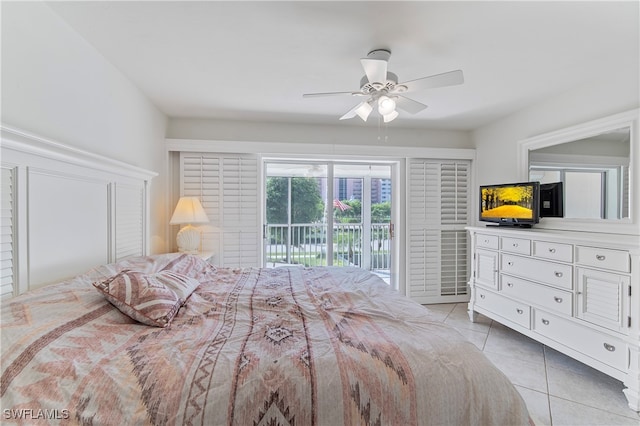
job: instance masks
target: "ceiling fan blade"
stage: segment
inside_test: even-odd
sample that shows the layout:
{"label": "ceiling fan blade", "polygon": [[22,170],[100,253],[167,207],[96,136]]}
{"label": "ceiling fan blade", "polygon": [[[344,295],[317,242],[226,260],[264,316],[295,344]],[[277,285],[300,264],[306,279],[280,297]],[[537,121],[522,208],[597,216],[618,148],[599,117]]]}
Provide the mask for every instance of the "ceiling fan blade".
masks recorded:
{"label": "ceiling fan blade", "polygon": [[378,59],[362,58],[361,61],[363,67],[369,83],[385,83],[387,80],[387,61]]}
{"label": "ceiling fan blade", "polygon": [[464,78],[462,70],[453,71],[413,80],[398,84],[398,86],[402,86],[406,87],[406,92],[420,90],[456,85],[464,83]]}
{"label": "ceiling fan blade", "polygon": [[419,102],[403,96],[397,94],[396,103],[396,107],[411,114],[415,114],[427,108],[427,105],[423,104]]}
{"label": "ceiling fan blade", "polygon": [[334,96],[350,95],[353,96],[363,96],[367,95],[361,92],[326,92],[324,93],[314,93],[302,94],[303,98],[317,97]]}

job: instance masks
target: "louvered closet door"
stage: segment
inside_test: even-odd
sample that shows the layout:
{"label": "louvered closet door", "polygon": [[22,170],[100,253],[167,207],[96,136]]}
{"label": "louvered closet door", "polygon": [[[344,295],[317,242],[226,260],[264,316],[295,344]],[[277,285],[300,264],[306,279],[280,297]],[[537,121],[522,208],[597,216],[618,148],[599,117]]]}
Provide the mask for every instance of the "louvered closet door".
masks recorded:
{"label": "louvered closet door", "polygon": [[260,266],[260,250],[261,246],[259,216],[258,158],[254,156],[227,155],[206,153],[181,153],[182,195],[199,197],[210,220],[210,224],[202,226],[202,251],[214,251],[215,263],[221,266],[243,267]]}
{"label": "louvered closet door", "polygon": [[15,224],[14,218],[15,209],[14,198],[15,178],[14,169],[2,167],[1,172],[0,213],[0,300],[14,296],[15,270],[14,258]]}
{"label": "louvered closet door", "polygon": [[469,215],[470,161],[438,161],[410,159],[408,163],[408,239],[407,262],[408,275],[407,290],[409,296],[420,303],[444,303],[468,301],[467,276],[468,272],[467,251],[467,234],[465,228]]}

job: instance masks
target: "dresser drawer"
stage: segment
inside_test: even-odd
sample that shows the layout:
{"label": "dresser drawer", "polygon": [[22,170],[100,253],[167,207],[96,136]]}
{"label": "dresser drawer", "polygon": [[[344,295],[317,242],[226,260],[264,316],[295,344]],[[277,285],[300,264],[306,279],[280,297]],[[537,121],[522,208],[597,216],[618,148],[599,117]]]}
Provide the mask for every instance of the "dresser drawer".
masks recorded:
{"label": "dresser drawer", "polygon": [[573,322],[540,310],[534,309],[533,317],[534,315],[533,329],[535,332],[593,358],[621,371],[625,371],[628,363],[627,358],[627,347],[624,341]]}
{"label": "dresser drawer", "polygon": [[565,244],[541,241],[533,241],[533,256],[541,258],[566,262],[573,262],[573,246],[569,244]]}
{"label": "dresser drawer", "polygon": [[567,291],[534,283],[523,279],[506,275],[501,275],[501,291],[505,295],[527,301],[527,302],[564,315],[571,316],[573,311],[573,302],[572,293]]}
{"label": "dresser drawer", "polygon": [[554,286],[571,290],[573,286],[572,273],[572,266],[536,259],[506,254],[501,254],[501,263],[502,271],[510,275],[516,276]]}
{"label": "dresser drawer", "polygon": [[508,237],[501,237],[501,248],[503,251],[520,254],[527,255],[531,255],[531,241],[527,239],[514,238]]}
{"label": "dresser drawer", "polygon": [[475,304],[480,307],[492,312],[510,321],[528,329],[530,329],[530,313],[531,309],[529,305],[517,302],[494,293],[480,288],[476,288]]}
{"label": "dresser drawer", "polygon": [[486,248],[498,250],[499,246],[499,240],[498,236],[482,234],[476,234],[476,239],[475,243],[477,247],[481,247]]}
{"label": "dresser drawer", "polygon": [[582,265],[628,273],[630,270],[630,256],[627,251],[606,249],[593,247],[581,246],[576,246],[576,263]]}

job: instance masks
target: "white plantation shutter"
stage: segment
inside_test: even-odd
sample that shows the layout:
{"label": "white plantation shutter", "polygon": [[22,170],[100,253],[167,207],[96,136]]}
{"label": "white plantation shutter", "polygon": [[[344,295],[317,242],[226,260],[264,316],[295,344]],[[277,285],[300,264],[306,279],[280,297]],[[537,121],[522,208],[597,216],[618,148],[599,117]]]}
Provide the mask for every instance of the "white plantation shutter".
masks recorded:
{"label": "white plantation shutter", "polygon": [[181,153],[182,196],[199,197],[211,223],[202,226],[202,250],[215,252],[215,263],[221,266],[246,267],[251,266],[260,266],[260,250],[261,246],[259,216],[259,200],[258,157],[250,155],[237,155],[206,153]]}
{"label": "white plantation shutter", "polygon": [[14,245],[15,237],[15,190],[15,177],[13,169],[2,167],[1,172],[0,211],[0,300],[11,297],[15,294],[14,285],[16,281],[15,278]]}
{"label": "white plantation shutter", "polygon": [[469,297],[467,286],[467,234],[465,228],[469,215],[470,162],[459,160],[451,161],[410,159],[408,163],[408,249],[407,264],[408,274],[407,291],[409,296],[420,303],[443,303],[467,301]]}
{"label": "white plantation shutter", "polygon": [[115,260],[117,261],[130,256],[139,256],[144,254],[145,232],[144,225],[145,211],[145,188],[142,186],[129,185],[115,183],[115,201],[116,205],[115,214]]}

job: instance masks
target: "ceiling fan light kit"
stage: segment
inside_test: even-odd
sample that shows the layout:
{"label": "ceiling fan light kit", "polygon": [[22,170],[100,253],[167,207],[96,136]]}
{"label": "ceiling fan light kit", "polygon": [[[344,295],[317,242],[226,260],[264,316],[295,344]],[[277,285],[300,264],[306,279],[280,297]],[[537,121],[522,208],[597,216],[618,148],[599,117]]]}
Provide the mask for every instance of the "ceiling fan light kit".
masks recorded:
{"label": "ceiling fan light kit", "polygon": [[396,107],[396,103],[394,99],[389,97],[385,95],[378,97],[378,111],[381,115],[385,115],[390,113],[394,111]]}
{"label": "ceiling fan light kit", "polygon": [[386,123],[393,121],[394,119],[398,117],[399,113],[395,110],[387,114],[383,115],[383,121]]}
{"label": "ceiling fan light kit", "polygon": [[[366,122],[368,117],[373,110],[373,108],[369,102],[362,102],[357,108],[355,112],[362,120]],[[353,117],[348,117],[351,118]]]}
{"label": "ceiling fan light kit", "polygon": [[360,60],[365,73],[360,82],[360,91],[316,93],[304,94],[303,97],[314,97],[339,95],[362,96],[370,97],[354,107],[341,117],[340,120],[350,119],[358,115],[365,123],[373,109],[373,104],[377,105],[378,113],[382,116],[385,124],[400,116],[396,108],[414,115],[428,107],[426,105],[402,95],[407,92],[454,85],[462,84],[464,80],[462,71],[458,70],[409,81],[399,84],[397,75],[387,70],[388,61],[391,55],[391,51],[386,49],[377,49],[368,53],[367,57]]}

